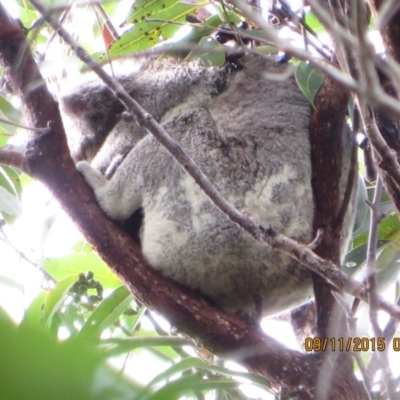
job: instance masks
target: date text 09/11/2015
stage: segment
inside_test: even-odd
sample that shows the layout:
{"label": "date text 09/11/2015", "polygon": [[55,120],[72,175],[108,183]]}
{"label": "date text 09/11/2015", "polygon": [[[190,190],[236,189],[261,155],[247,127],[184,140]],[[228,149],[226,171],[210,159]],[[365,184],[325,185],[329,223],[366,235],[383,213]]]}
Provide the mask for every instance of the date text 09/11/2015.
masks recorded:
{"label": "date text 09/11/2015", "polygon": [[[335,351],[347,352],[351,351],[355,352],[380,351],[384,351],[387,345],[385,337],[372,338],[362,337],[351,337],[345,338],[341,337],[335,338],[322,338],[316,337],[312,338],[310,337],[305,339],[305,350],[309,352],[313,351],[318,352],[330,350]],[[400,337],[396,337],[391,340],[392,349],[395,351],[400,351]]]}

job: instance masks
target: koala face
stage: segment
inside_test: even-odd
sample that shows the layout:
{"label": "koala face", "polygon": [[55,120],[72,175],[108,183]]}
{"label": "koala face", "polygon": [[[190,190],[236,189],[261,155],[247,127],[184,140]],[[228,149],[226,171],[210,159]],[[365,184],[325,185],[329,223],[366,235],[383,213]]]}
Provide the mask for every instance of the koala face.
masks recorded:
{"label": "koala face", "polygon": [[[282,233],[305,244],[312,240],[314,205],[311,184],[310,144],[308,134],[310,106],[292,78],[282,79],[286,66],[276,64],[256,55],[249,55],[240,60],[244,68],[235,72],[202,67],[195,63],[185,64],[170,60],[146,63],[142,69],[123,78],[123,84],[140,104],[157,119],[228,201],[236,207],[249,213],[265,227],[271,226]],[[78,162],[77,167],[94,191],[102,209],[114,220],[124,221],[143,209],[143,223],[140,233],[142,251],[150,265],[172,279],[200,292],[225,309],[232,311],[254,311],[257,298],[261,299],[263,315],[275,314],[305,302],[312,297],[311,272],[282,252],[273,250],[258,242],[234,223],[217,208],[156,139],[133,122],[120,121],[112,114],[113,127],[102,141],[91,165],[85,161]],[[104,161],[128,146],[131,150],[109,180],[102,175]],[[97,135],[87,122],[90,114],[72,112],[70,104],[64,120],[77,119],[82,129],[80,136]],[[81,86],[68,100],[75,96],[81,101]],[[101,91],[101,86],[92,91],[93,97]],[[351,230],[351,225],[342,239],[346,241]],[[115,113],[115,105],[107,108]],[[267,78],[272,75],[277,79],[272,81]],[[91,97],[86,89],[85,96]]]}

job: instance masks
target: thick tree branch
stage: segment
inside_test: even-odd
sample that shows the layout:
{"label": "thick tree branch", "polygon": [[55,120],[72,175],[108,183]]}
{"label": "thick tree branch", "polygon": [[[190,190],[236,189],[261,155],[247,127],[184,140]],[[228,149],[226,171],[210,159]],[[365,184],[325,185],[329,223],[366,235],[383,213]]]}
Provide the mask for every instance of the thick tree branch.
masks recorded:
{"label": "thick tree branch", "polygon": [[[320,256],[340,266],[340,236],[336,230],[336,216],[340,210],[339,188],[342,166],[342,134],[344,127],[348,93],[344,91],[332,80],[328,78],[323,84],[316,100],[316,108],[313,113],[310,125],[310,134],[312,169],[313,173],[312,180],[315,207],[314,226],[314,232],[321,228],[324,232],[322,244],[314,251]],[[314,278],[314,289],[317,305],[318,331],[321,336],[328,336],[328,329],[335,302],[331,292],[333,288],[329,285],[319,276]]]}
{"label": "thick tree branch", "polygon": [[[345,123],[349,93],[345,91],[330,78],[326,78],[315,100],[316,107],[313,112],[310,124],[310,135],[312,170],[312,183],[315,207],[314,224],[314,232],[322,229],[324,233],[322,242],[315,251],[315,253],[339,266],[340,261],[342,221],[338,221],[339,214],[346,211],[350,201],[350,196],[344,199],[340,199],[340,185],[341,175],[344,170],[342,164],[343,145],[342,140]],[[313,284],[317,314],[317,331],[319,337],[347,337],[345,317],[332,292],[336,289],[320,275],[313,273]],[[340,381],[332,378],[328,381],[327,377],[334,377],[335,369],[348,370],[347,376],[343,378],[357,386],[357,381],[352,371],[352,363],[348,353],[338,354],[334,352],[327,352],[323,353],[324,360],[319,374],[316,392],[317,398],[335,398],[336,387]],[[350,195],[354,190],[354,173],[350,167],[345,179],[352,182],[349,192]],[[341,207],[341,202],[347,202]]]}
{"label": "thick tree branch", "polygon": [[21,170],[23,169],[24,157],[22,153],[10,150],[2,149],[0,149],[0,164],[3,164],[14,167]]}

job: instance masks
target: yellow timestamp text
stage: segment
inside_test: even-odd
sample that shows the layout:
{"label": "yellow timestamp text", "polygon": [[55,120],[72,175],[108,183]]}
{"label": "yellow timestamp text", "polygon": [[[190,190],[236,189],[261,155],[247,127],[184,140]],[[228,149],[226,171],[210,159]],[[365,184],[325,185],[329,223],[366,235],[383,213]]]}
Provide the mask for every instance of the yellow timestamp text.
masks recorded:
{"label": "yellow timestamp text", "polygon": [[[335,338],[322,338],[316,337],[312,338],[310,337],[305,339],[305,350],[309,352],[313,351],[318,352],[330,350],[333,351],[359,352],[378,351],[384,351],[386,348],[386,341],[385,337],[370,338],[364,337],[351,337],[345,338],[341,337]],[[395,351],[400,351],[400,337],[396,337],[391,340],[392,348]]]}

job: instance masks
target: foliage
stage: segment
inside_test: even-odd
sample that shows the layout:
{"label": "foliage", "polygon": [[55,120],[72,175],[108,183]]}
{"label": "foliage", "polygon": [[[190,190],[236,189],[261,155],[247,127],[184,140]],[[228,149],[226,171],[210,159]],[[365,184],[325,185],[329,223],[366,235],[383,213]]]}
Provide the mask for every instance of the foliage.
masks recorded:
{"label": "foliage", "polygon": [[[202,399],[205,393],[213,392],[216,398],[245,398],[238,388],[244,382],[260,388],[265,392],[274,393],[268,381],[253,374],[235,371],[218,365],[212,360],[205,361],[195,355],[193,341],[179,335],[167,332],[158,318],[138,303],[98,256],[84,243],[80,242],[65,256],[46,258],[41,266],[47,279],[46,286],[27,307],[22,321],[16,326],[4,310],[0,309],[0,320],[3,344],[0,350],[2,384],[0,388],[0,397],[6,399],[54,398],[61,399],[175,399],[183,396]],[[237,8],[226,9],[221,4],[201,22],[191,23],[189,32],[182,38],[172,41],[186,21],[209,3],[202,1],[183,2],[176,0],[138,0],[130,5],[122,24],[126,28],[121,37],[113,41],[106,51],[97,49],[92,52],[95,59],[100,60],[157,49],[156,45],[161,46],[160,56],[166,51],[172,53],[180,50],[186,59],[200,58],[205,65],[222,66],[225,62],[225,48],[214,39],[218,27],[235,30],[235,26],[245,18]],[[382,196],[381,209],[384,216],[378,231],[377,269],[380,289],[390,289],[394,299],[397,292],[400,222],[388,197]],[[369,210],[365,202],[367,195],[370,199],[375,186],[362,181],[355,234],[343,266],[343,271],[356,276],[365,274],[369,226]],[[21,197],[27,185],[26,180],[16,169],[1,164],[0,169],[0,215],[10,226],[21,214]],[[39,17],[29,2],[18,0],[19,16],[25,27],[35,26],[29,33],[35,47],[45,42],[51,47],[51,32],[48,27],[33,22]],[[307,62],[294,62],[299,86],[312,105],[323,79],[322,73]],[[152,379],[132,380],[120,373],[130,357],[137,363],[144,359],[151,364],[162,364],[161,372],[153,371]],[[0,118],[23,124],[20,107],[12,102],[7,94],[0,97]],[[12,143],[16,133],[21,133],[23,129],[0,121],[0,148]],[[256,26],[251,31],[238,30],[242,39],[247,36],[260,41],[259,52],[271,51],[276,52],[275,48],[263,46],[267,35]],[[86,43],[98,43],[105,35],[106,28],[102,25],[90,32],[89,25],[84,39]],[[316,32],[323,33],[324,29],[314,13],[308,11],[305,22]],[[111,18],[117,10],[116,2],[111,1],[103,7]],[[121,371],[109,366],[106,361],[118,358]],[[0,282],[11,287],[15,282],[2,276]],[[60,0],[46,2],[50,5],[62,6],[68,3]],[[95,13],[95,7],[91,7],[86,12]],[[2,241],[8,240],[1,229]]]}
{"label": "foliage", "polygon": [[[146,310],[135,303],[131,294],[124,285],[111,290],[104,299],[98,289],[98,285],[87,285],[96,278],[91,272],[85,276],[74,274],[72,263],[70,271],[64,268],[65,278],[58,281],[51,290],[42,290],[27,308],[24,317],[18,326],[14,324],[4,310],[0,309],[0,327],[4,345],[0,351],[2,362],[0,374],[7,382],[0,387],[0,397],[10,399],[64,398],[91,399],[150,399],[179,398],[183,395],[190,395],[202,399],[201,393],[213,390],[236,397],[238,381],[250,381],[259,387],[268,388],[268,381],[253,374],[236,372],[209,364],[183,351],[182,346],[194,347],[194,342],[183,337],[166,333]],[[107,364],[107,360],[130,356],[140,359],[144,357],[150,364],[160,359],[165,367],[145,385],[132,381]],[[104,287],[114,286],[115,277],[103,277]],[[157,330],[148,322],[148,317],[155,323]],[[132,370],[144,368],[136,363]],[[93,288],[98,291],[96,296],[90,294]],[[57,340],[61,336],[68,337],[62,341]],[[76,290],[82,286],[86,286],[86,290]]]}

